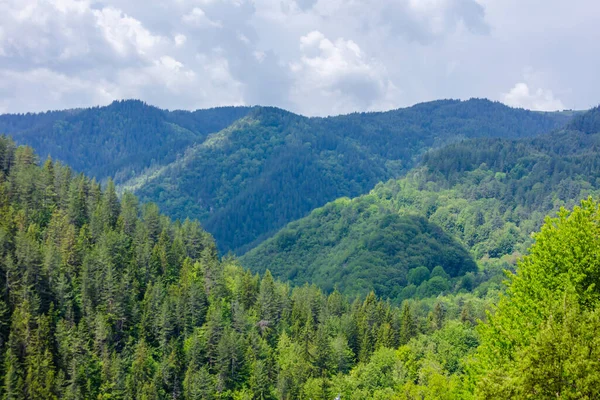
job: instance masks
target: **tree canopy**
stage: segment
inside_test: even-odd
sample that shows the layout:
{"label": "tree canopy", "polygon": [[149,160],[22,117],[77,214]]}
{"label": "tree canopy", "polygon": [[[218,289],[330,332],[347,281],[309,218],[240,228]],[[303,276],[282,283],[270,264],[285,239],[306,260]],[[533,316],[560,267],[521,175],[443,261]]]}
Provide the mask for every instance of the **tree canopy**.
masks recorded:
{"label": "tree canopy", "polygon": [[[379,295],[398,300],[469,288],[483,281],[500,283],[500,269],[514,267],[514,262],[532,243],[531,234],[541,226],[545,216],[565,207],[571,208],[590,195],[600,195],[600,135],[568,130],[561,130],[546,135],[515,140],[480,138],[454,143],[424,155],[422,164],[411,171],[403,178],[378,184],[370,193],[351,199],[340,199],[312,212],[309,216],[289,224],[275,235],[241,257],[242,264],[255,271],[262,271],[267,265],[278,278],[297,284],[312,282],[329,291],[337,285],[338,289],[353,294],[374,290]],[[437,266],[441,266],[448,277],[442,274],[431,281],[428,274]],[[411,279],[418,267],[425,267],[426,278]],[[474,266],[474,261],[480,262],[479,270]]]}
{"label": "tree canopy", "polygon": [[[119,198],[111,180],[104,186],[49,158],[40,165],[32,148],[16,147],[10,139],[0,136],[0,360],[0,395],[6,399],[191,399],[198,398],[215,399],[330,398],[340,393],[353,392],[367,396],[374,391],[390,391],[390,383],[408,382],[411,378],[398,378],[387,373],[390,363],[397,363],[394,348],[407,344],[424,332],[458,332],[466,338],[475,336],[469,321],[461,328],[445,327],[445,321],[458,320],[467,301],[473,317],[484,317],[487,301],[467,294],[439,300],[436,313],[431,300],[395,307],[371,293],[353,301],[336,291],[327,296],[315,286],[292,287],[274,279],[268,270],[261,277],[241,268],[233,258],[218,259],[213,238],[194,221],[173,222],[153,204],[141,204],[129,192]],[[454,371],[463,369],[457,357],[472,352],[475,338],[445,361]],[[441,334],[434,342],[447,347],[452,340]],[[377,382],[370,379],[383,373]],[[427,322],[435,314],[435,323]]]}
{"label": "tree canopy", "polygon": [[412,107],[380,113],[359,113],[327,118],[307,118],[279,109],[267,107],[226,107],[190,112],[161,110],[138,101],[120,101],[105,107],[46,113],[0,116],[0,133],[11,134],[18,143],[32,146],[42,157],[49,155],[102,182],[112,177],[120,190],[132,190],[144,201],[156,202],[168,216],[183,219],[187,217],[199,219],[214,236],[221,251],[243,254],[291,222],[307,215],[314,209],[341,197],[354,197],[368,192],[379,182],[401,176],[415,166],[423,152],[466,138],[485,137],[508,138],[531,137],[565,125],[571,117],[563,113],[542,113],[510,108],[499,103],[480,99],[466,101],[444,100],[420,104]]}
{"label": "tree canopy", "polygon": [[[219,258],[214,239],[194,220],[173,221],[151,203],[142,203],[128,191],[120,196],[112,179],[103,184],[49,158],[42,162],[30,147],[17,147],[11,139],[0,136],[0,396],[5,399],[297,399],[343,399],[598,398],[599,392],[600,322],[600,204],[592,199],[577,200],[598,191],[598,136],[592,123],[586,123],[586,131],[566,130],[532,139],[479,139],[452,144],[423,158],[425,163],[402,179],[378,185],[370,194],[353,200],[339,199],[290,226],[265,244],[314,260],[330,260],[374,276],[379,268],[384,281],[375,276],[373,290],[351,297],[330,286],[325,292],[314,284],[291,285],[272,276],[290,268],[284,256],[254,262],[259,275],[243,268],[233,256]],[[539,227],[538,217],[566,205],[555,218],[548,218],[531,240],[527,235]],[[509,266],[507,290],[498,282],[499,272]],[[216,135],[209,144],[218,147],[228,138]],[[395,293],[395,303],[376,294]],[[356,280],[338,278],[351,289]]]}
{"label": "tree canopy", "polygon": [[486,398],[533,398],[592,399],[600,396],[600,298],[600,204],[589,199],[571,212],[562,209],[557,218],[548,219],[539,233],[535,234],[535,243],[528,254],[519,263],[516,274],[511,275],[508,291],[501,299],[487,324],[481,326],[481,345],[478,349],[475,380],[478,396]]}
{"label": "tree canopy", "polygon": [[[378,296],[402,302],[402,289],[410,285],[415,285],[424,298],[450,290],[451,279],[477,270],[477,266],[464,247],[441,229],[423,217],[412,215],[401,216],[388,207],[378,204],[374,196],[363,196],[353,200],[341,199],[316,210],[307,217],[290,224],[276,235],[242,257],[241,262],[253,271],[262,273],[267,266],[275,276],[299,286],[308,281],[330,292],[335,288],[348,295],[365,295],[373,290]],[[426,277],[418,282],[411,279],[411,274],[420,269],[426,271]],[[429,280],[430,272],[436,269],[441,273]]]}

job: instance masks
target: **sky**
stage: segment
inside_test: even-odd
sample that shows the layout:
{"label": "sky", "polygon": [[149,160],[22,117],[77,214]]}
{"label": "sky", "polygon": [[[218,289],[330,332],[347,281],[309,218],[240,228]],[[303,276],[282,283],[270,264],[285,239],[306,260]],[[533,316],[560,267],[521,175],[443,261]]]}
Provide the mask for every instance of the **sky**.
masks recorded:
{"label": "sky", "polygon": [[586,109],[600,104],[600,2],[591,0],[180,0],[0,0],[0,113],[31,112],[109,104],[112,100],[135,98],[166,109],[194,109],[230,105],[272,105],[310,116],[393,109],[435,99],[484,97],[513,106],[536,110]]}

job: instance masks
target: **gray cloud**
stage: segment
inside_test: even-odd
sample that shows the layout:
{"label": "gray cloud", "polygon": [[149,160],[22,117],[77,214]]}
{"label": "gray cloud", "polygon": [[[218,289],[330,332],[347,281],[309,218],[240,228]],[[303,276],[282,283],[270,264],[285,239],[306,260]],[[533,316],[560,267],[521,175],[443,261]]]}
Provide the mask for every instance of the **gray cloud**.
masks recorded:
{"label": "gray cloud", "polygon": [[291,64],[291,69],[296,79],[292,91],[292,99],[299,104],[306,104],[304,112],[311,115],[318,115],[324,112],[337,113],[349,112],[356,109],[367,110],[372,109],[381,98],[386,96],[386,91],[392,87],[384,67],[380,65],[374,60],[368,58],[362,50],[354,41],[341,38],[332,41],[319,31],[313,31],[300,38],[301,57],[299,61]]}
{"label": "gray cloud", "polygon": [[585,108],[598,103],[600,57],[585,44],[600,40],[600,5],[590,0],[575,0],[571,3],[551,0],[157,0],[3,0],[0,9],[0,112],[33,111],[108,103],[114,99],[136,97],[162,107],[189,109],[229,104],[269,104],[316,116],[352,111],[386,109],[438,98],[488,97],[532,109]]}
{"label": "gray cloud", "polygon": [[484,19],[485,15],[483,6],[473,0],[399,0],[385,0],[380,2],[380,7],[376,9],[376,17],[374,21],[375,26],[386,26],[394,36],[401,37],[424,44],[428,44],[437,40],[442,40],[447,36],[462,28],[475,34],[489,34],[489,27]]}

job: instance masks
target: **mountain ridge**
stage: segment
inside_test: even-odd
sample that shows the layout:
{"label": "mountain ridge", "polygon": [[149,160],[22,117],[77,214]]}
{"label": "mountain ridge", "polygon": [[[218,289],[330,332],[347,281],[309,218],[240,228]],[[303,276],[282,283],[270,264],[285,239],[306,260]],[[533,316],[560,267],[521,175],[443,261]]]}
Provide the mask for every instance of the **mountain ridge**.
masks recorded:
{"label": "mountain ridge", "polygon": [[[252,118],[254,125],[227,127],[228,145],[217,151],[208,150],[201,145],[194,146],[186,158],[186,168],[177,169],[177,163],[163,170],[160,179],[154,179],[135,191],[144,200],[158,201],[167,214],[182,218],[189,212],[200,219],[208,230],[214,234],[221,249],[234,251],[241,254],[253,247],[285,224],[336,198],[366,193],[379,182],[402,175],[414,165],[418,157],[431,147],[438,147],[454,140],[475,135],[514,136],[539,134],[558,125],[546,121],[546,116],[522,110],[515,111],[498,103],[478,100],[466,101],[446,101],[416,106],[418,113],[413,108],[374,113],[322,118],[308,118],[276,108],[256,108],[245,118]],[[487,108],[489,113],[472,120],[469,113],[461,118],[453,116],[456,108],[474,106]],[[495,118],[502,118],[498,127],[480,129]],[[291,203],[281,196],[286,192],[296,199]],[[499,110],[511,115],[497,117]],[[545,121],[542,128],[533,121]],[[441,115],[430,115],[431,108]],[[266,221],[264,225],[257,224],[257,219]],[[206,191],[207,185],[216,189]],[[445,107],[453,107],[449,112]]]}
{"label": "mountain ridge", "polygon": [[[353,197],[369,192],[378,182],[399,177],[409,170],[427,150],[470,137],[516,137],[537,135],[565,125],[572,117],[563,113],[547,114],[512,108],[490,100],[472,99],[467,101],[441,100],[384,112],[360,113],[328,117],[306,117],[275,107],[228,107],[190,112],[161,110],[139,101],[118,101],[108,106],[74,111],[65,119],[61,113],[31,119],[32,130],[12,132],[16,142],[32,145],[41,155],[49,155],[103,181],[112,176],[121,191],[130,188],[145,201],[156,201],[166,213],[175,218],[197,217],[215,237],[221,250],[244,253],[288,223],[337,198],[345,196]],[[6,130],[8,120],[15,117],[0,116],[0,130]],[[24,126],[13,122],[11,129]]]}
{"label": "mountain ridge", "polygon": [[[340,281],[340,290],[346,289],[346,282],[361,282],[363,273],[369,274],[371,286],[361,290],[375,290],[377,294],[385,297],[393,286],[407,286],[406,280],[388,279],[390,286],[378,289],[380,272],[400,268],[395,273],[401,276],[410,268],[416,268],[418,263],[398,267],[394,262],[368,249],[360,267],[346,276],[347,249],[365,249],[364,238],[381,229],[372,215],[383,211],[404,218],[418,215],[438,227],[468,250],[471,256],[480,263],[485,274],[485,266],[504,265],[504,269],[532,244],[531,233],[539,229],[546,215],[557,212],[560,207],[572,208],[590,195],[600,196],[600,120],[594,125],[586,125],[593,134],[567,129],[531,138],[512,139],[494,138],[477,138],[454,143],[426,154],[421,165],[402,178],[379,184],[367,194],[351,199],[339,199],[313,211],[307,216],[291,223],[240,258],[243,265],[258,273],[272,263],[274,276],[298,285],[305,282],[314,283],[329,291]],[[382,245],[394,250],[393,258],[410,257],[410,243],[398,231],[385,239]],[[331,240],[330,232],[338,232],[336,223],[346,222],[344,215],[352,215],[355,222]],[[459,275],[447,268],[442,261],[438,261],[453,278]],[[435,265],[423,263],[431,271]],[[599,109],[592,109],[589,114],[595,115]],[[396,290],[394,294],[407,298]],[[423,253],[433,254],[431,249]]]}

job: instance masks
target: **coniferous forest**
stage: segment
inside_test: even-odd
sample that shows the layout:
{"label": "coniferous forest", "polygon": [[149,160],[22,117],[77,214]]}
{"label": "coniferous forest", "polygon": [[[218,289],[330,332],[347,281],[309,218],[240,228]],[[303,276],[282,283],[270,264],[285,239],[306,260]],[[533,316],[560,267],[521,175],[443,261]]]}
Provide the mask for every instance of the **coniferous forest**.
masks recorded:
{"label": "coniferous forest", "polygon": [[227,107],[194,111],[164,111],[137,101],[117,101],[106,107],[40,114],[0,115],[0,133],[10,134],[18,143],[32,146],[43,157],[50,156],[102,182],[112,177],[119,192],[130,189],[145,202],[156,202],[167,215],[178,219],[197,218],[215,238],[221,251],[243,254],[277,232],[288,223],[303,217],[316,208],[343,196],[354,197],[366,193],[379,182],[400,177],[413,167],[427,150],[460,140],[479,137],[508,138],[531,137],[564,126],[572,116],[567,113],[543,113],[510,108],[499,103],[481,99],[472,99],[467,101],[441,100],[387,112],[354,114],[325,118],[308,118],[272,107]]}
{"label": "coniferous forest", "polygon": [[[15,137],[0,136],[0,396],[4,399],[590,399],[600,398],[600,121],[598,108],[582,113],[532,113],[478,100],[468,102],[440,101],[393,112],[310,119],[270,108],[227,108],[190,112],[167,112],[136,102],[122,102],[103,108],[0,117],[0,127]],[[148,139],[148,154],[139,158],[136,142]],[[212,231],[208,233],[195,217],[200,217]],[[92,157],[95,147],[108,145]],[[289,199],[287,211],[279,209]]]}
{"label": "coniferous forest", "polygon": [[[588,133],[578,129],[581,124],[600,112],[596,109],[576,118],[563,129],[532,138],[513,139],[481,138],[459,142],[425,153],[421,164],[402,178],[379,184],[367,194],[353,199],[340,199],[314,211],[308,216],[290,224],[269,239],[241,257],[242,263],[253,271],[264,272],[268,267],[275,276],[298,284],[308,280],[330,291],[335,286],[341,291],[352,295],[365,294],[372,290],[379,296],[395,299],[398,304],[404,299],[416,296],[425,297],[442,292],[449,292],[468,275],[478,281],[489,280],[489,271],[499,268],[509,269],[519,255],[525,254],[532,243],[531,234],[539,229],[546,215],[554,215],[562,206],[571,209],[583,199],[600,194],[600,128],[592,128]],[[416,279],[424,266],[424,279]],[[478,261],[482,269],[478,270],[473,261]]]}

